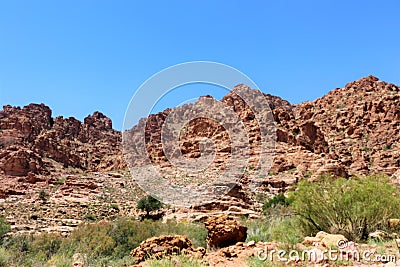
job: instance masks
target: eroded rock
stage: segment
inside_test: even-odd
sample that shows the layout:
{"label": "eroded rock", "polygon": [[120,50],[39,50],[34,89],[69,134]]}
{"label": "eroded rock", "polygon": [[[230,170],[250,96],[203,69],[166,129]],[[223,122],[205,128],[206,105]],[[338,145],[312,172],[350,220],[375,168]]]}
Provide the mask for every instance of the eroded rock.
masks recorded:
{"label": "eroded rock", "polygon": [[245,242],[247,235],[247,227],[242,225],[233,218],[224,214],[210,217],[204,222],[205,226],[208,231],[208,234],[206,239],[207,245],[207,249],[216,249],[230,246],[235,244],[239,242]]}
{"label": "eroded rock", "polygon": [[131,256],[135,258],[136,262],[139,263],[145,260],[149,257],[154,257],[158,259],[163,257],[167,257],[173,255],[183,254],[188,255],[192,257],[202,258],[205,253],[205,249],[200,247],[196,249],[193,247],[191,242],[186,236],[182,235],[162,235],[164,236],[154,237],[150,238],[142,242],[139,247],[135,248],[130,254]]}

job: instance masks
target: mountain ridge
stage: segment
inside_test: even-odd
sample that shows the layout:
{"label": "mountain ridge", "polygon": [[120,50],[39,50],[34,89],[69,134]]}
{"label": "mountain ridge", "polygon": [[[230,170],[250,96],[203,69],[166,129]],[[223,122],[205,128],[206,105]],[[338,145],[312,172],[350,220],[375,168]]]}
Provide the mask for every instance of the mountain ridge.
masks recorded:
{"label": "mountain ridge", "polygon": [[[122,149],[122,133],[113,129],[111,120],[99,111],[89,115],[82,122],[72,117],[67,118],[61,117],[51,118],[51,109],[43,104],[31,104],[22,108],[6,105],[0,113],[0,213],[12,224],[14,233],[52,231],[64,234],[69,232],[78,224],[91,218],[101,219],[116,216],[137,216],[138,212],[134,207],[144,193],[129,173]],[[348,177],[355,175],[384,174],[394,177],[396,183],[400,184],[400,169],[400,88],[396,85],[380,81],[376,77],[368,76],[331,91],[326,95],[315,100],[293,105],[282,98],[264,94],[273,114],[276,139],[273,161],[269,172],[261,175],[257,181],[257,192],[269,197],[291,189],[300,179],[315,179],[327,172],[337,176]],[[133,162],[139,167],[149,162],[163,174],[168,181],[178,184],[193,180],[197,183],[211,181],[224,170],[232,152],[227,131],[218,123],[202,118],[191,121],[180,133],[179,149],[185,158],[196,160],[201,157],[201,140],[206,137],[214,142],[216,157],[206,170],[193,174],[188,174],[174,168],[165,157],[161,143],[161,129],[168,115],[183,109],[168,109],[140,120],[139,124],[145,129],[145,147],[142,153],[150,158],[145,162]],[[245,102],[231,91],[221,101],[236,112],[243,124],[249,139],[249,162],[237,184],[225,195],[218,200],[192,207],[192,212],[196,212],[195,220],[201,220],[203,212],[225,212],[236,215],[257,217],[257,212],[262,209],[255,193],[249,189],[252,177],[256,174],[262,142],[256,118]],[[143,141],[135,129],[139,129],[138,125],[125,132],[130,134],[128,140],[134,145]],[[205,107],[202,103],[213,101],[209,96],[203,96],[198,105]]]}
{"label": "mountain ridge", "polygon": [[[40,159],[44,157],[55,161],[67,168],[71,167],[86,171],[109,170],[126,168],[121,155],[121,132],[113,129],[111,120],[99,111],[87,116],[82,123],[73,117],[65,118],[59,116],[55,118],[51,118],[51,109],[43,104],[31,104],[22,108],[5,105],[0,113],[0,128],[2,132],[0,139],[0,149],[15,151],[21,148],[20,157],[32,157],[33,162],[29,168],[29,162],[17,162],[3,161],[7,156],[3,151],[0,161],[0,168],[4,174],[26,175],[30,172],[37,174],[45,174],[53,171],[52,167],[42,163]],[[388,136],[386,140],[388,147],[394,144],[398,135],[399,107],[398,108],[399,87],[393,84],[384,82],[373,76],[369,76],[349,83],[342,88],[336,88],[325,95],[315,100],[293,105],[280,97],[264,94],[273,113],[276,127],[277,142],[300,147],[317,154],[326,153],[335,160],[341,154],[326,150],[329,146],[338,145],[343,145],[340,132],[345,132],[345,138],[358,140],[360,135],[374,135],[373,139],[377,138],[372,131],[377,129],[377,125],[383,125]],[[235,110],[243,120],[248,121],[247,117],[250,113],[244,101],[236,97],[232,93],[228,93],[221,101]],[[163,121],[173,109],[168,109],[143,119],[138,123],[151,122],[153,129],[147,129],[153,134],[159,131]],[[363,166],[347,173],[339,171],[343,176],[353,175],[359,172],[364,173],[363,169],[375,169]],[[148,151],[151,157],[162,152],[154,150],[150,144],[148,149],[155,151]],[[368,140],[362,149],[370,151],[368,145],[374,146],[375,143]],[[271,171],[282,171],[285,167],[278,168],[275,163]],[[24,166],[16,166],[14,170],[6,167],[19,164]],[[351,106],[356,106],[364,112],[358,112]],[[343,148],[339,148],[344,155],[348,154]],[[384,166],[377,171],[387,171]],[[278,159],[281,151],[277,151]],[[161,139],[157,138],[156,143]]]}

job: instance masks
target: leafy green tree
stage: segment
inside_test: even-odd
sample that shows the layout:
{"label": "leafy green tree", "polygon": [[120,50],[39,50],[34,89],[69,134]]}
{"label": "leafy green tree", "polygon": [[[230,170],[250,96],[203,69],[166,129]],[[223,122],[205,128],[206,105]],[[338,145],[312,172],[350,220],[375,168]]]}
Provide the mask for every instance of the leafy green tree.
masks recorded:
{"label": "leafy green tree", "polygon": [[148,196],[143,198],[139,200],[137,204],[137,208],[146,212],[146,216],[148,217],[151,211],[159,210],[162,206],[164,204],[157,199],[150,195]]}

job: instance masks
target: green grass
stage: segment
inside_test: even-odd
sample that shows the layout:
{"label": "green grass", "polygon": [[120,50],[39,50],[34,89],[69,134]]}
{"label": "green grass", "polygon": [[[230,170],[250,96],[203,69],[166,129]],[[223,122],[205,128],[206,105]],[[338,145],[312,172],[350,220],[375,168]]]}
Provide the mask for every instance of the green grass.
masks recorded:
{"label": "green grass", "polygon": [[251,256],[253,257],[249,257],[246,262],[249,267],[265,267],[286,266],[283,262],[271,261],[269,259],[263,260],[258,259],[258,257],[256,256]]}
{"label": "green grass", "polygon": [[157,259],[151,259],[146,261],[146,266],[153,267],[174,267],[178,266],[183,267],[202,267],[207,265],[202,264],[201,260],[197,259],[184,255],[177,255],[179,256],[174,256],[170,258],[163,258],[159,260]]}
{"label": "green grass", "polygon": [[7,267],[9,266],[11,262],[10,257],[10,253],[6,250],[4,248],[0,248],[0,267]]}
{"label": "green grass", "polygon": [[285,243],[291,246],[300,242],[304,239],[304,235],[302,230],[300,227],[300,222],[298,216],[287,216],[285,215],[281,216],[277,215],[270,219],[263,218],[263,219],[252,220],[242,221],[243,224],[248,227],[247,236],[246,242],[253,240],[256,242],[262,241],[263,242],[276,241]]}

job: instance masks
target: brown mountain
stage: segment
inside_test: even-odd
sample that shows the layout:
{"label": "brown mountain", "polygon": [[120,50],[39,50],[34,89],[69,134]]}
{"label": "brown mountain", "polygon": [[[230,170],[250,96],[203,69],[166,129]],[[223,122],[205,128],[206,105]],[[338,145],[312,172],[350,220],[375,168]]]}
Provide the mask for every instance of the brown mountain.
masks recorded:
{"label": "brown mountain", "polygon": [[[315,101],[294,105],[278,97],[265,94],[273,115],[276,132],[276,148],[274,160],[269,175],[262,177],[261,184],[272,192],[280,191],[299,179],[306,177],[316,177],[322,173],[327,172],[342,176],[359,175],[375,172],[392,174],[400,167],[400,122],[399,87],[379,80],[372,75],[347,84],[344,88],[338,88]],[[31,104],[23,108],[4,106],[0,114],[0,174],[4,177],[21,177],[20,182],[36,182],[35,176],[48,177],[55,173],[106,171],[127,168],[121,152],[121,133],[113,129],[111,120],[99,112],[85,118],[83,123],[73,118],[51,117],[51,109],[44,104]],[[199,118],[190,122],[181,135],[180,150],[186,158],[200,158],[201,139],[207,137],[214,141],[218,150],[210,171],[200,173],[211,178],[214,171],[219,169],[231,155],[228,132],[220,125],[205,118]],[[180,108],[173,108],[151,116],[140,121],[139,125],[146,124],[145,143],[150,160],[167,174],[179,179],[180,173],[173,171],[164,154],[161,142],[161,128],[168,115]],[[234,93],[229,93],[221,100],[236,112],[244,123],[250,144],[250,163],[241,182],[246,185],[246,178],[254,172],[253,167],[257,165],[261,142],[259,128],[252,112],[243,100]],[[140,141],[134,126],[128,133],[130,145]],[[199,102],[213,99],[209,96],[200,98]],[[143,162],[133,160],[134,165],[139,165]]]}
{"label": "brown mountain", "polygon": [[[398,86],[380,81],[376,77],[370,76],[348,84],[343,88],[338,88],[315,101],[294,105],[278,97],[265,94],[273,114],[276,131],[276,144],[275,157],[269,175],[262,177],[261,184],[272,192],[282,191],[299,179],[310,177],[315,178],[326,172],[345,177],[373,173],[393,174],[400,166],[399,144],[400,134],[400,95]],[[180,150],[186,158],[200,158],[201,139],[205,137],[210,138],[216,145],[216,157],[209,170],[190,177],[195,180],[206,175],[211,177],[218,174],[218,170],[230,157],[229,135],[225,129],[210,119],[199,118],[190,122],[180,136]],[[139,147],[139,143],[145,140],[147,153],[153,164],[158,165],[167,176],[178,177],[183,174],[173,170],[162,150],[161,130],[167,117],[173,112],[185,114],[193,108],[192,103],[179,112],[179,108],[168,109],[160,113],[151,115],[125,134],[129,146]],[[231,92],[221,100],[236,112],[244,123],[249,139],[250,163],[241,181],[245,185],[248,179],[256,170],[261,145],[260,130],[252,112],[244,101],[236,94]],[[196,104],[205,107],[210,96],[201,98]],[[130,164],[135,165],[145,164],[139,159],[131,159]],[[140,127],[145,127],[145,137],[140,135]]]}
{"label": "brown mountain", "polygon": [[[98,111],[81,122],[73,118],[52,117],[50,108],[42,104],[31,104],[22,108],[5,105],[0,113],[0,215],[6,216],[7,220],[12,223],[14,232],[35,232],[46,231],[67,232],[82,221],[93,218],[97,219],[117,215],[136,215],[135,204],[143,194],[128,173],[122,150],[122,134],[113,129],[111,120]],[[272,112],[266,111],[264,118],[273,117],[275,143],[274,156],[270,172],[258,174],[257,184],[261,185],[259,190],[269,195],[286,190],[299,179],[315,178],[327,171],[340,176],[363,175],[376,172],[391,175],[400,170],[400,88],[370,76],[348,84],[343,88],[336,89],[315,101],[294,105],[276,96],[264,95]],[[172,183],[201,182],[209,181],[224,171],[233,154],[230,137],[226,129],[211,119],[199,118],[192,120],[180,131],[179,150],[184,158],[198,160],[207,150],[202,142],[205,137],[214,142],[215,157],[206,170],[188,174],[172,166],[165,156],[161,143],[161,128],[170,114],[176,116],[187,115],[194,106],[190,104],[151,115],[125,133],[124,139],[134,150],[143,140],[146,145],[139,155],[148,155],[148,159],[131,157],[130,167],[139,167],[151,163]],[[248,140],[249,151],[247,157],[249,162],[239,182],[229,193],[218,200],[195,207],[200,213],[195,215],[201,220],[201,210],[214,210],[251,216],[259,207],[248,187],[252,175],[257,173],[262,141],[257,117],[237,94],[230,92],[221,101],[233,110],[243,123]],[[206,103],[214,103],[211,96],[200,97],[196,106],[207,107]],[[236,121],[222,114],[221,118],[226,117],[226,125],[235,125]],[[145,126],[144,136],[138,132],[139,126]],[[237,89],[246,89],[246,85],[238,85]]]}
{"label": "brown mountain", "polygon": [[105,170],[124,166],[122,162],[114,159],[120,150],[121,136],[119,132],[113,129],[111,120],[99,112],[85,118],[83,123],[72,117],[66,118],[61,117],[51,118],[51,109],[43,104],[31,104],[22,108],[5,105],[0,113],[0,147],[1,151],[0,158],[0,168],[4,175],[19,176],[25,176],[29,174],[50,174],[61,169],[74,168],[88,171]]}

